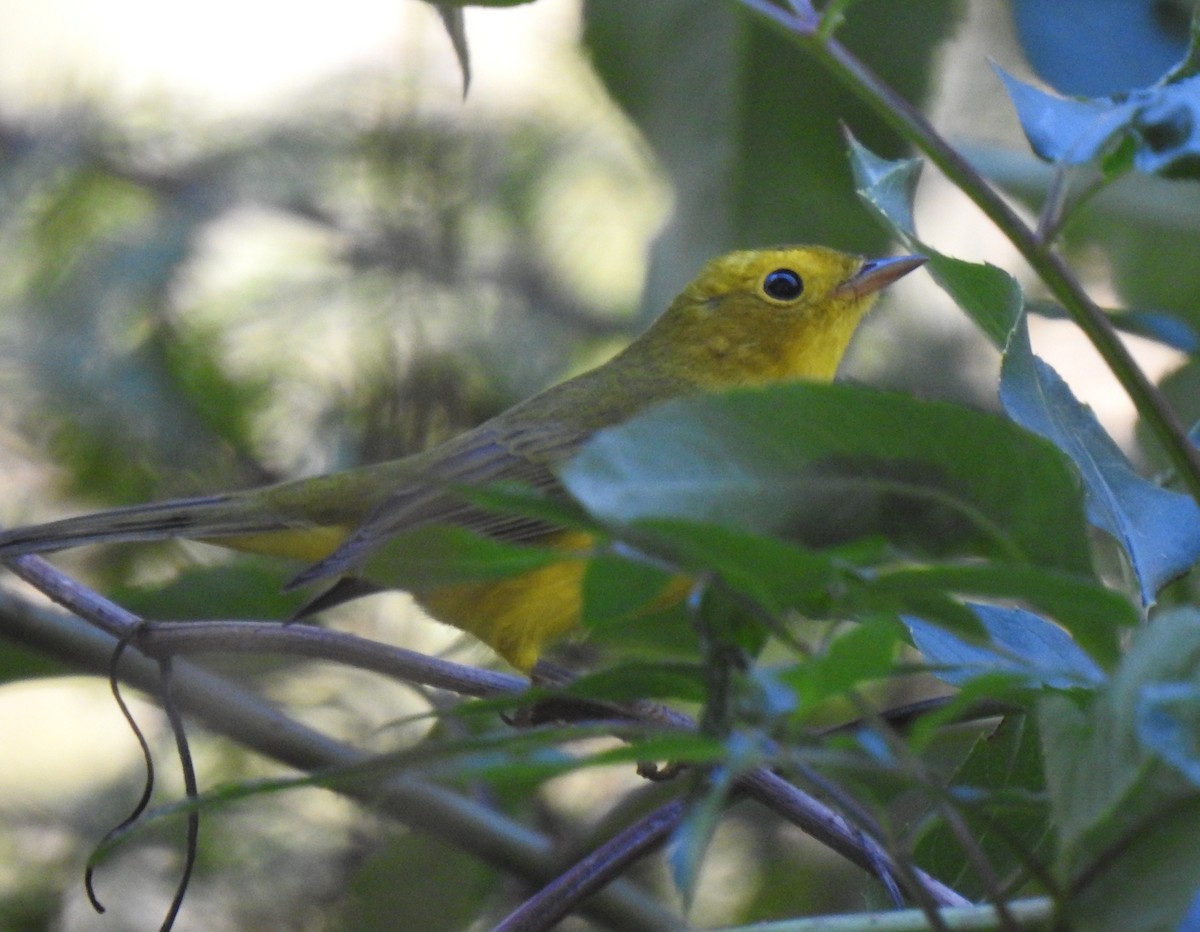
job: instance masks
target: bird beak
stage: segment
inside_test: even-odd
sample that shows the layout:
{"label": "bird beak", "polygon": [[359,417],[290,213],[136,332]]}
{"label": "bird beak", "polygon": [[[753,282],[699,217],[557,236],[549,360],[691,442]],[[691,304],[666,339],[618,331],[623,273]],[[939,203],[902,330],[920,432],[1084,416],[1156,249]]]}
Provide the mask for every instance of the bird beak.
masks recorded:
{"label": "bird beak", "polygon": [[834,289],[831,296],[836,297],[862,298],[876,292],[924,264],[928,259],[920,254],[867,260],[852,277]]}

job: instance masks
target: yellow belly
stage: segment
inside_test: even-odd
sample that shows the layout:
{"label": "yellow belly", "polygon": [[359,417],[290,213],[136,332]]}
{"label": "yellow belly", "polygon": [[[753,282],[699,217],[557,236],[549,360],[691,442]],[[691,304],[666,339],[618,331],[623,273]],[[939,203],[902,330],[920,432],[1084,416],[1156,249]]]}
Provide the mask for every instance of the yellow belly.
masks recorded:
{"label": "yellow belly", "polygon": [[556,548],[580,553],[578,557],[569,558],[511,578],[452,585],[418,595],[418,600],[434,618],[471,633],[486,643],[515,667],[526,672],[531,669],[546,646],[578,625],[582,608],[582,588],[587,552],[592,542],[589,535],[576,532],[559,534],[551,544]]}
{"label": "yellow belly", "polygon": [[[415,593],[419,603],[435,619],[475,635],[516,668],[528,672],[548,645],[579,625],[582,609],[582,588],[592,537],[580,532],[562,532],[545,543],[570,554],[578,554],[521,575],[505,579],[463,583]],[[344,541],[349,531],[341,527],[310,528],[222,538],[206,538],[204,542],[236,550],[314,562],[325,557]],[[674,580],[648,610],[662,608],[682,598],[686,590],[683,580]]]}
{"label": "yellow belly", "polygon": [[315,563],[332,553],[348,536],[349,530],[342,526],[304,528],[224,537],[198,538],[202,542],[242,552],[260,554],[298,560],[307,563]]}

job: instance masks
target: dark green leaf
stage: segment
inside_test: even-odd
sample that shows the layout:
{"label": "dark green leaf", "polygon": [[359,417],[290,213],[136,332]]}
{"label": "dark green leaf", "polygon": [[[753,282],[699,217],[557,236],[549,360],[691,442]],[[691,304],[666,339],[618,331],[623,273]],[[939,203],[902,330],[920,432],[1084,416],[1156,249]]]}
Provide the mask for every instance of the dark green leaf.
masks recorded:
{"label": "dark green leaf", "polygon": [[922,248],[929,254],[928,270],[935,280],[984,332],[995,346],[1002,348],[1007,345],[1013,329],[1021,318],[1024,299],[1019,285],[1013,277],[1003,270],[990,264],[979,264],[953,258]]}
{"label": "dark green leaf", "polygon": [[573,501],[562,495],[554,496],[520,483],[507,483],[501,482],[478,486],[458,484],[450,486],[456,494],[487,511],[534,518],[553,526],[591,532],[602,531],[601,526]]}
{"label": "dark green leaf", "polygon": [[364,576],[393,587],[418,591],[459,583],[503,579],[541,568],[566,559],[582,559],[578,554],[568,555],[552,549],[503,543],[457,527],[436,525],[396,536],[374,552],[364,568]]}
{"label": "dark green leaf", "polygon": [[442,20],[458,61],[462,76],[464,98],[469,90],[471,74],[469,50],[465,26],[465,19],[461,5],[450,2],[439,2],[435,5]]}
{"label": "dark green leaf", "polygon": [[165,584],[152,586],[121,586],[106,594],[134,613],[144,617],[159,620],[238,618],[262,619],[289,618],[299,606],[299,600],[294,596],[283,594],[280,589],[281,577],[277,567],[265,568],[248,559],[243,559],[234,564],[188,567]]}
{"label": "dark green leaf", "polygon": [[1110,859],[1105,860],[1062,905],[1062,914],[1070,916],[1073,927],[1091,932],[1127,932],[1131,929],[1160,929],[1187,932],[1196,928],[1200,913],[1197,902],[1200,885],[1200,847],[1197,843],[1196,825],[1200,825],[1200,797],[1193,796],[1174,805],[1163,806],[1154,819],[1132,833]]}
{"label": "dark green leaf", "polygon": [[672,576],[663,570],[638,559],[622,557],[606,553],[592,558],[588,564],[583,583],[583,622],[589,629],[630,620],[646,613],[653,602],[663,596],[672,582]]}
{"label": "dark green leaf", "polygon": [[[1163,78],[1163,83],[1173,83],[1200,73],[1200,12],[1193,8],[1191,14],[1191,19],[1188,31],[1188,46],[1187,53],[1182,61],[1178,62]],[[1187,0],[1173,0],[1173,6],[1177,14],[1185,13],[1187,8]],[[1165,5],[1158,4],[1160,11]]]}
{"label": "dark green leaf", "polygon": [[1046,763],[1047,783],[1055,825],[1060,837],[1059,868],[1069,877],[1087,876],[1095,865],[1123,850],[1133,836],[1160,822],[1171,808],[1197,796],[1195,784],[1180,771],[1177,758],[1163,758],[1155,742],[1145,743],[1143,731],[1146,697],[1162,696],[1163,683],[1176,691],[1183,682],[1200,688],[1200,614],[1190,610],[1164,613],[1141,631],[1113,677],[1086,706],[1080,707],[1064,697],[1047,697],[1038,706]]}
{"label": "dark green leaf", "polygon": [[5,642],[0,647],[0,684],[29,679],[41,678],[68,673],[70,670],[40,653],[11,642]]}
{"label": "dark green leaf", "polygon": [[599,518],[619,525],[650,517],[681,517],[796,537],[810,543],[826,544],[877,533],[919,550],[985,553],[1003,561],[1031,563],[1076,573],[1091,572],[1077,479],[1066,461],[1050,444],[1000,418],[950,405],[849,385],[792,384],[683,399],[663,405],[620,426],[599,432],[561,472],[568,489]]}
{"label": "dark green leaf", "polygon": [[[498,893],[504,877],[461,847],[427,833],[404,832],[390,834],[382,848],[377,841],[362,852],[366,859],[345,865],[352,870],[339,891],[335,924],[342,929],[378,930],[393,927],[400,916],[408,928],[434,932],[457,932],[467,927],[486,910],[488,900]],[[398,878],[419,878],[419,882],[398,882]]]}
{"label": "dark green leaf", "polygon": [[630,536],[686,571],[693,573],[713,572],[728,586],[749,596],[770,613],[779,615],[790,609],[817,618],[827,612],[830,602],[829,589],[843,576],[838,556],[832,553],[811,551],[789,542],[719,525],[673,519],[646,519],[636,523]]}
{"label": "dark green leaf", "polygon": [[[960,801],[959,810],[970,828],[973,841],[979,846],[995,875],[1002,879],[1022,867],[1022,855],[1039,858],[1050,839],[1045,803],[1039,798],[1044,792],[1039,734],[1032,716],[1012,715],[1005,717],[993,733],[980,736],[950,782],[950,793]],[[916,860],[923,868],[968,897],[983,899],[988,888],[972,869],[954,832],[940,819],[922,835],[915,849]]]}
{"label": "dark green leaf", "polygon": [[621,700],[670,699],[701,703],[705,696],[705,677],[703,669],[696,663],[623,663],[617,667],[585,674],[570,684],[563,692],[569,695],[598,700]]}
{"label": "dark green leaf", "polygon": [[859,624],[849,625],[823,647],[822,651],[795,665],[772,673],[773,678],[790,686],[802,706],[810,706],[845,693],[863,683],[884,678],[893,673],[896,650],[901,641],[901,629],[889,619],[877,618]]}
{"label": "dark green leaf", "polygon": [[949,592],[931,578],[914,586],[903,583],[897,586],[885,576],[881,585],[865,586],[863,596],[865,607],[859,611],[882,611],[903,617],[912,615],[973,643],[986,642],[986,631],[976,614],[957,597],[957,593]]}

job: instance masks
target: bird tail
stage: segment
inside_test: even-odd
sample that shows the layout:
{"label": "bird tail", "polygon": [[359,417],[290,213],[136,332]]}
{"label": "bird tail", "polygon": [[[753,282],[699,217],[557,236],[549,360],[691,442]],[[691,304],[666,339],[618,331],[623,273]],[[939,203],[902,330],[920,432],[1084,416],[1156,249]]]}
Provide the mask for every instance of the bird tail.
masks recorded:
{"label": "bird tail", "polygon": [[175,500],[99,512],[0,532],[0,560],[26,555],[61,550],[90,544],[161,540],[175,538],[198,539],[232,537],[280,530],[282,523],[246,497],[230,494]]}

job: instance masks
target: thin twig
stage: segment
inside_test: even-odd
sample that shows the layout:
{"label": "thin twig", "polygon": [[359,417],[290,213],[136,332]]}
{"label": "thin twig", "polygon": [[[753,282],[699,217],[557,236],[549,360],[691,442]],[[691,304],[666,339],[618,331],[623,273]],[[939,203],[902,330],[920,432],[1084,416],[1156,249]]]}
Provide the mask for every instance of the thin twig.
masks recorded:
{"label": "thin twig", "polygon": [[55,602],[95,627],[117,639],[133,639],[143,623],[142,619],[63,573],[39,556],[29,555],[10,559],[5,563],[15,574]]}
{"label": "thin twig", "polygon": [[686,800],[680,798],[667,803],[641,818],[574,864],[494,927],[493,932],[542,932],[551,928],[577,908],[579,904],[624,872],[632,863],[664,842],[680,823],[686,811]]}
{"label": "thin twig", "polygon": [[[175,700],[172,687],[174,662],[170,657],[159,661],[161,689],[160,698],[174,737],[184,783],[185,795],[190,802],[196,800],[199,795],[198,784],[189,742],[181,711]],[[186,835],[184,864],[169,907],[160,928],[160,932],[168,932],[172,928],[184,901],[196,863],[199,844],[200,814],[198,809],[190,808],[186,816]]]}
{"label": "thin twig", "polygon": [[156,622],[145,626],[136,640],[138,648],[151,655],[213,653],[276,653],[322,660],[381,674],[396,680],[450,691],[464,696],[487,698],[517,694],[529,689],[529,681],[522,676],[463,665],[346,633],[304,624],[283,624],[271,621],[198,620],[179,622]]}

